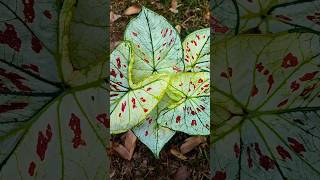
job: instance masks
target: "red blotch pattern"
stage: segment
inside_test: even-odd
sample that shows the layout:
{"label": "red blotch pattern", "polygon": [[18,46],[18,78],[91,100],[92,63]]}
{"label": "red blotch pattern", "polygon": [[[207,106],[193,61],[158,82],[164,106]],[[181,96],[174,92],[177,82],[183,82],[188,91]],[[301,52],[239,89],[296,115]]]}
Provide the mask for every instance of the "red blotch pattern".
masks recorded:
{"label": "red blotch pattern", "polygon": [[298,60],[296,56],[294,56],[291,52],[287,54],[284,58],[281,66],[286,69],[290,67],[294,67],[298,65]]}
{"label": "red blotch pattern", "polygon": [[72,138],[73,148],[77,149],[80,145],[85,146],[86,144],[86,142],[82,139],[81,134],[82,134],[80,124],[80,118],[78,117],[73,113],[72,112],[71,117],[69,122],[69,126],[72,131],[73,131],[74,135],[73,140]]}
{"label": "red blotch pattern", "polygon": [[36,165],[33,160],[32,162],[30,162],[28,170],[28,174],[31,176],[34,176]]}
{"label": "red blotch pattern", "polygon": [[211,179],[214,180],[226,180],[227,178],[226,172],[220,171],[216,171],[216,172],[213,178]]}
{"label": "red blotch pattern", "polygon": [[0,69],[0,76],[2,76],[10,80],[19,90],[24,91],[31,91],[31,88],[30,88],[24,84],[23,84],[22,80],[24,80],[26,79],[18,74],[11,72],[6,72],[6,70],[1,68]]}
{"label": "red blotch pattern", "polygon": [[299,142],[299,141],[294,138],[290,137],[287,138],[287,139],[291,148],[298,154],[302,155],[303,156],[302,152],[306,152],[304,145]]}
{"label": "red blotch pattern", "polygon": [[0,113],[7,113],[5,112],[16,110],[23,109],[29,104],[26,102],[10,102],[12,103],[4,104],[0,105]]}
{"label": "red blotch pattern", "polygon": [[278,145],[276,148],[276,149],[278,153],[284,161],[285,160],[288,158],[288,159],[292,159],[291,156],[288,151],[285,150],[282,146]]}
{"label": "red blotch pattern", "polygon": [[15,50],[17,52],[19,52],[21,47],[21,40],[18,36],[14,26],[10,24],[6,23],[5,24],[6,28],[4,32],[0,31],[0,44],[6,44],[11,48]]}
{"label": "red blotch pattern", "polygon": [[49,10],[46,10],[43,12],[44,16],[45,16],[49,19],[52,19],[52,15]]}
{"label": "red blotch pattern", "polygon": [[40,53],[41,49],[42,51],[42,46],[40,40],[37,38],[33,36],[32,39],[32,41],[31,42],[33,51],[37,53]]}
{"label": "red blotch pattern", "polygon": [[107,117],[107,114],[105,113],[103,113],[96,116],[97,121],[98,121],[103,125],[104,125],[105,128],[110,128],[110,121]]}
{"label": "red blotch pattern", "polygon": [[38,132],[38,135],[37,148],[36,152],[42,162],[44,160],[48,146],[48,143],[51,141],[52,137],[52,129],[49,123],[47,126],[47,128],[45,134],[41,131]]}
{"label": "red blotch pattern", "polygon": [[24,4],[24,8],[23,12],[25,17],[25,21],[28,23],[32,23],[34,21],[35,15],[35,11],[33,5],[34,7],[34,0],[22,0],[23,6]]}

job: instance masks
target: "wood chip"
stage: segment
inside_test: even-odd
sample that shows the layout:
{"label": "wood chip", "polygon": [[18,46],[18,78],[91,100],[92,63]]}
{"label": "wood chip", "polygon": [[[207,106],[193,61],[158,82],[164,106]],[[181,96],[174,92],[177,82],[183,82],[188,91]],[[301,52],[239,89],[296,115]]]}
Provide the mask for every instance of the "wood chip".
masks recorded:
{"label": "wood chip", "polygon": [[180,35],[181,32],[181,26],[180,25],[176,25],[175,28]]}
{"label": "wood chip", "polygon": [[180,152],[183,154],[185,154],[189,152],[195,148],[202,143],[206,141],[206,137],[202,136],[192,136],[194,137],[187,138],[184,142],[180,147]]}
{"label": "wood chip", "polygon": [[125,10],[123,14],[127,16],[128,16],[132,15],[137,14],[141,11],[141,7],[138,5],[134,5],[132,6],[131,6]]}
{"label": "wood chip", "polygon": [[122,16],[117,14],[116,14],[112,11],[110,11],[110,23],[113,23],[114,22]]}
{"label": "wood chip", "polygon": [[187,160],[188,158],[185,156],[178,150],[174,148],[173,148],[171,149],[170,150],[171,154],[172,154],[178,158],[183,160]]}

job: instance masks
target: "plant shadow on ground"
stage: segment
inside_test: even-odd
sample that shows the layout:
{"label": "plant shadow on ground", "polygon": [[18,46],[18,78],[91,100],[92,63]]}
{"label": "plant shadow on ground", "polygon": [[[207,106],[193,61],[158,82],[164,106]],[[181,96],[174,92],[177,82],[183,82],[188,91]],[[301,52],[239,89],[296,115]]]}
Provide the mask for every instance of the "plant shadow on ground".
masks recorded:
{"label": "plant shadow on ground", "polygon": [[[197,147],[185,155],[189,159],[185,160],[179,159],[170,153],[170,148],[179,147],[189,135],[177,132],[173,138],[165,145],[160,154],[160,159],[156,159],[150,150],[142,143],[138,140],[132,159],[128,161],[120,157],[115,153],[110,154],[111,163],[110,164],[110,178],[119,180],[124,179],[174,179],[179,169],[183,168],[185,173],[190,177],[187,179],[209,179],[210,175],[209,156],[209,147],[207,142]],[[111,3],[110,11],[122,16],[114,22],[110,24],[110,51],[112,52],[119,42],[123,40],[123,34],[127,24],[133,16],[124,16],[123,12],[129,7],[136,4],[139,4],[151,9],[167,19],[173,27],[180,25],[181,29],[180,35],[182,40],[189,34],[194,31],[203,28],[209,27],[208,13],[210,12],[209,7],[209,0],[184,0],[178,1],[178,13],[174,13],[169,10],[171,6],[171,0],[130,0],[112,0]],[[118,143],[121,135],[113,135],[111,140]]]}

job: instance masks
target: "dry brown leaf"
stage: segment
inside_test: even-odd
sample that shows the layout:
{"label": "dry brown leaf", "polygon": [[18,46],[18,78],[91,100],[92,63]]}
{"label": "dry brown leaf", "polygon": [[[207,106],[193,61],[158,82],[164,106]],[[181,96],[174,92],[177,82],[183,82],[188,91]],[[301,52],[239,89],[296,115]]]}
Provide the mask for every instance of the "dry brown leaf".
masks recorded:
{"label": "dry brown leaf", "polygon": [[124,144],[126,148],[129,151],[131,158],[132,156],[136,146],[136,142],[137,138],[131,130],[129,130],[125,135],[125,142]]}
{"label": "dry brown leaf", "polygon": [[188,158],[181,153],[181,152],[174,148],[173,148],[171,149],[170,150],[171,154],[172,154],[178,158],[183,160],[187,160]]}
{"label": "dry brown leaf", "polygon": [[177,6],[178,8],[178,5],[177,0],[172,0],[171,3],[171,8],[169,10],[174,13],[178,13]]}
{"label": "dry brown leaf", "polygon": [[204,16],[204,19],[209,21],[210,19],[210,15],[212,14],[208,11]]}
{"label": "dry brown leaf", "polygon": [[124,134],[121,138],[124,142],[124,145],[117,143],[112,143],[112,149],[116,151],[121,157],[127,160],[131,160],[136,146],[136,142],[137,138],[132,131],[128,131],[128,132]]}
{"label": "dry brown leaf", "polygon": [[180,25],[176,25],[175,28],[180,35],[181,32],[181,26]]}
{"label": "dry brown leaf", "polygon": [[188,170],[186,166],[183,166],[179,168],[176,173],[174,177],[175,180],[184,180],[188,179],[188,176],[189,178],[191,174]]}
{"label": "dry brown leaf", "polygon": [[202,143],[206,141],[206,138],[202,136],[192,136],[194,137],[187,138],[184,142],[180,147],[180,152],[183,154],[185,154],[189,152],[195,148]]}
{"label": "dry brown leaf", "polygon": [[137,14],[141,11],[141,7],[138,5],[135,5],[131,6],[124,11],[124,15],[128,16],[132,15]]}
{"label": "dry brown leaf", "polygon": [[117,14],[116,14],[112,11],[110,11],[110,23],[113,23],[114,22],[122,16]]}

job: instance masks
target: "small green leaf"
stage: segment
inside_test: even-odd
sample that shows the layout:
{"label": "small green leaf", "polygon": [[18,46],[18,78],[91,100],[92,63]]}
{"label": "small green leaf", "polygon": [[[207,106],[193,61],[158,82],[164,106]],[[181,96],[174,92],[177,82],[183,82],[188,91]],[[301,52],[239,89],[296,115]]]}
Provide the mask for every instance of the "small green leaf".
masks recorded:
{"label": "small green leaf", "polygon": [[182,59],[182,48],[180,39],[179,35],[175,29],[168,23],[166,19],[152,11],[144,7],[143,7],[140,13],[137,17],[130,21],[125,32],[125,40],[132,42],[133,52],[133,60],[132,75],[133,77],[132,82],[135,83],[142,81],[147,78],[149,78],[153,74],[164,73],[168,75],[179,72],[184,70],[184,65]]}
{"label": "small green leaf", "polygon": [[186,68],[185,72],[186,71],[192,70],[190,71],[195,72],[204,71],[209,72],[210,68],[210,28],[208,28],[204,29],[198,30],[188,35],[185,39],[183,43],[184,55],[184,61]]}
{"label": "small green leaf", "polygon": [[158,123],[163,126],[168,127],[171,129],[184,132],[189,134],[198,135],[208,135],[210,127],[210,81],[208,72],[200,72],[196,73],[192,72],[186,73],[181,73],[171,78],[168,88],[168,94],[172,99],[175,98],[178,102],[170,105],[162,111],[160,113],[158,119]]}

